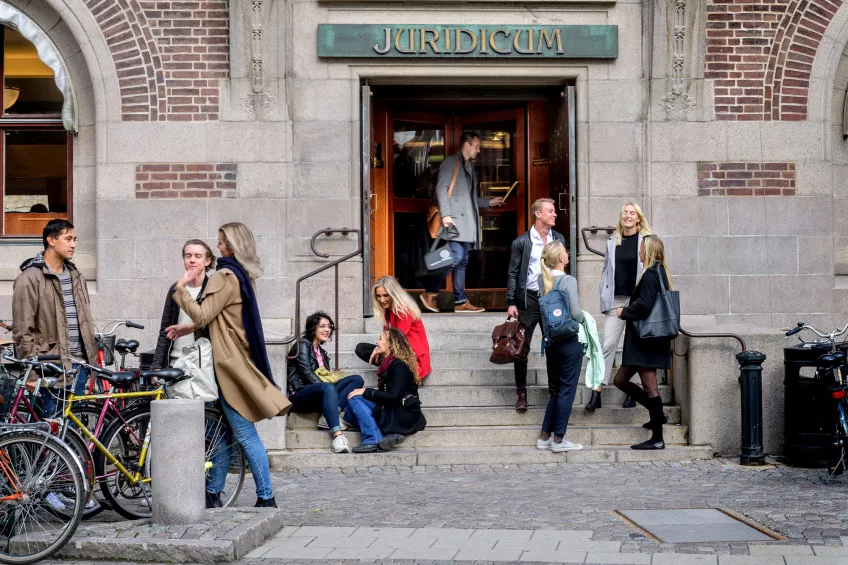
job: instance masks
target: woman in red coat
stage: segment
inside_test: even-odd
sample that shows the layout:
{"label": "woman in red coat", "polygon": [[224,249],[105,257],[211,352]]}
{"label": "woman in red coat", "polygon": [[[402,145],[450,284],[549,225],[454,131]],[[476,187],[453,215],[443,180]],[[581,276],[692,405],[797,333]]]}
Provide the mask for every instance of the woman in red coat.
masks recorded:
{"label": "woman in red coat", "polygon": [[[422,379],[428,376],[431,372],[429,344],[421,317],[421,312],[414,300],[393,277],[388,276],[378,279],[372,289],[372,299],[375,316],[382,322],[384,330],[390,328],[397,328],[405,335],[416,356],[418,364],[418,374]],[[356,354],[364,361],[375,366],[375,344],[360,343],[355,347]]]}

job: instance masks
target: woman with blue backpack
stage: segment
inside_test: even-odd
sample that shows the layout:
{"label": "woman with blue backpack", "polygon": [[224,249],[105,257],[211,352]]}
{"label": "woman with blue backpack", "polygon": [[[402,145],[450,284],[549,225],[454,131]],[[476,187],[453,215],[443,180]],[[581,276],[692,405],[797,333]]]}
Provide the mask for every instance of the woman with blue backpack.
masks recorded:
{"label": "woman with blue backpack", "polygon": [[579,305],[577,280],[563,271],[569,259],[564,245],[558,241],[552,241],[543,248],[541,259],[541,274],[539,278],[539,287],[542,292],[539,302],[543,334],[542,351],[546,358],[549,391],[551,396],[543,420],[541,434],[537,442],[537,449],[548,449],[556,453],[583,449],[583,445],[570,442],[565,436],[579,380],[584,349],[578,338],[579,324],[583,323],[583,313]]}

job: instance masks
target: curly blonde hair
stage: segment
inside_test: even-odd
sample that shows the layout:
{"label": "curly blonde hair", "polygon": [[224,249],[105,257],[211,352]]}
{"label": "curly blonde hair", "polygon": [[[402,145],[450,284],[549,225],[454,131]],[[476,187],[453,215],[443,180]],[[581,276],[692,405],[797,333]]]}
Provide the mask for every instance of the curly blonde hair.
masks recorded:
{"label": "curly blonde hair", "polygon": [[405,334],[397,328],[389,328],[384,332],[387,336],[390,355],[406,364],[413,376],[416,385],[421,385],[423,381],[418,372],[418,363],[417,358]]}

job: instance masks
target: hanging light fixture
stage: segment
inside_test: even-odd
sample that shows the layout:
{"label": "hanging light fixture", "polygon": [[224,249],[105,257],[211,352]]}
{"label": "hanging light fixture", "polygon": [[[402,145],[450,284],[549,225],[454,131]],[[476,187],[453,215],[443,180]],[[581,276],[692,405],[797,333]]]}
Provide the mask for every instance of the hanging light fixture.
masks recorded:
{"label": "hanging light fixture", "polygon": [[18,98],[20,93],[21,89],[17,87],[5,86],[4,89],[4,95],[3,104],[4,110],[8,110],[12,106],[14,105]]}

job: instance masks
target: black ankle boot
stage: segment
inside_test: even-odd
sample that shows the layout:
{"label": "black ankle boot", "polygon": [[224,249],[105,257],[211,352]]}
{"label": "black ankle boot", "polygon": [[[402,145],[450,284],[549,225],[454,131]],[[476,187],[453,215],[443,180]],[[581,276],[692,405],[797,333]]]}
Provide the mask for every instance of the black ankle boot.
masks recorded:
{"label": "black ankle boot", "polygon": [[637,405],[637,401],[632,397],[629,394],[624,401],[622,405],[623,408],[633,408]]}
{"label": "black ankle boot", "polygon": [[272,498],[266,499],[258,498],[254,506],[260,508],[277,508],[274,496],[270,497]]}
{"label": "black ankle boot", "polygon": [[[645,429],[652,429],[652,421],[649,421],[644,424],[641,426]],[[669,418],[668,414],[664,413],[663,414],[663,420],[664,424],[669,422]]]}
{"label": "black ankle boot", "polygon": [[206,504],[207,509],[215,508],[219,508],[223,506],[220,496],[220,493],[214,493],[206,492],[205,498]]}
{"label": "black ankle boot", "polygon": [[593,411],[602,407],[601,393],[599,391],[593,390],[589,401],[585,407],[586,410]]}

